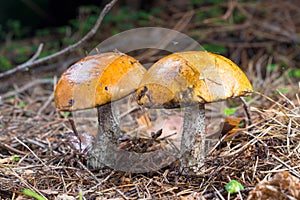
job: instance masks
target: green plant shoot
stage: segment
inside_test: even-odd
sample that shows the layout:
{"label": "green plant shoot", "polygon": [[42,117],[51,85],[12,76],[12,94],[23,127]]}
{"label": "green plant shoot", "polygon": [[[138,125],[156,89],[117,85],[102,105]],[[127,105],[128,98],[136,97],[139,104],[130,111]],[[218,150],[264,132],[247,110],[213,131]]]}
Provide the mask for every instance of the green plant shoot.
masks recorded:
{"label": "green plant shoot", "polygon": [[27,105],[22,101],[21,100],[18,104],[19,109],[20,108],[23,108]]}
{"label": "green plant shoot", "polygon": [[234,194],[239,192],[243,190],[244,190],[244,189],[243,185],[239,182],[235,180],[232,180],[226,184],[225,187],[226,191],[231,194]]}
{"label": "green plant shoot", "polygon": [[45,198],[33,191],[28,189],[23,189],[22,192],[23,194],[34,198],[38,200],[47,200]]}
{"label": "green plant shoot", "polygon": [[21,159],[20,158],[19,156],[14,154],[13,157],[13,159],[11,159],[15,162],[17,162]]}
{"label": "green plant shoot", "polygon": [[223,111],[224,114],[228,116],[232,115],[236,112],[236,108],[225,108]]}

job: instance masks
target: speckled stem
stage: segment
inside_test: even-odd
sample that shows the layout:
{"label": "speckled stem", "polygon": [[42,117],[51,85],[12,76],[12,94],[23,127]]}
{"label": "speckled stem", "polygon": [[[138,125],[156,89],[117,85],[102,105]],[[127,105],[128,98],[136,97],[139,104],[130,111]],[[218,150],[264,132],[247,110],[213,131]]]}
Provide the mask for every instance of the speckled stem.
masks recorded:
{"label": "speckled stem", "polygon": [[173,162],[177,159],[178,152],[176,148],[172,148],[172,146],[162,146],[160,150],[142,153],[131,152],[123,150],[118,147],[118,139],[121,133],[118,122],[116,122],[112,112],[111,104],[109,103],[98,108],[98,120],[99,122],[98,133],[93,144],[92,149],[90,153],[89,164],[92,168],[100,168],[106,166],[110,167],[116,170],[139,173],[154,171],[166,166]]}
{"label": "speckled stem", "polygon": [[205,139],[206,135],[205,130],[205,111],[204,104],[199,104],[199,105],[187,107],[185,113],[183,128],[183,134],[181,142],[181,159],[180,157],[182,169],[184,173],[199,173],[200,169],[204,162],[205,154]]}
{"label": "speckled stem", "polygon": [[93,144],[93,146],[91,152],[91,156],[89,160],[89,164],[93,167],[102,167],[106,165],[106,163],[111,163],[115,162],[115,156],[114,158],[115,151],[115,147],[117,144],[117,139],[119,138],[121,131],[119,127],[119,125],[115,120],[112,112],[111,103],[107,103],[107,104],[97,107],[98,115],[98,133]]}

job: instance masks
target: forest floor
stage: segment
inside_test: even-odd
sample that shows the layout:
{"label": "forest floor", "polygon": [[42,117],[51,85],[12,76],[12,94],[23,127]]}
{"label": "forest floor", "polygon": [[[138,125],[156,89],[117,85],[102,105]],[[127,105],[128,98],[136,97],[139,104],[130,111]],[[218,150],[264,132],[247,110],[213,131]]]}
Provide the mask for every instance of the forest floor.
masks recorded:
{"label": "forest floor", "polygon": [[[180,173],[177,162],[155,172],[141,173],[133,173],[116,171],[110,168],[92,169],[87,165],[88,153],[80,149],[76,143],[76,136],[70,122],[73,117],[72,113],[60,113],[54,106],[53,93],[58,74],[63,70],[50,71],[44,73],[32,72],[22,77],[26,72],[19,73],[14,76],[3,79],[0,97],[0,199],[28,199],[25,189],[49,199],[111,199],[228,199],[228,193],[224,186],[231,180],[236,180],[242,184],[244,188],[240,193],[231,194],[230,199],[261,199],[257,195],[266,195],[274,199],[274,194],[279,199],[300,199],[300,99],[299,95],[300,87],[300,36],[300,4],[292,1],[272,1],[256,3],[235,3],[231,4],[215,4],[183,11],[174,8],[150,18],[150,24],[174,29],[193,37],[209,50],[223,54],[236,62],[247,75],[255,91],[251,96],[246,98],[247,104],[250,111],[251,124],[243,127],[235,127],[234,131],[223,131],[218,142],[209,152],[199,175],[189,175]],[[228,119],[235,117],[249,121],[245,114],[244,107],[237,101],[227,101],[226,105],[236,110],[229,116],[222,116]],[[271,180],[267,188],[265,184],[255,189],[262,180]],[[144,60],[154,60],[161,56],[157,53]],[[221,10],[217,16],[213,15],[212,8]],[[77,57],[80,52],[69,56],[65,60]],[[203,21],[201,13],[206,13],[207,17]],[[104,25],[103,29],[108,29],[109,25]]]}

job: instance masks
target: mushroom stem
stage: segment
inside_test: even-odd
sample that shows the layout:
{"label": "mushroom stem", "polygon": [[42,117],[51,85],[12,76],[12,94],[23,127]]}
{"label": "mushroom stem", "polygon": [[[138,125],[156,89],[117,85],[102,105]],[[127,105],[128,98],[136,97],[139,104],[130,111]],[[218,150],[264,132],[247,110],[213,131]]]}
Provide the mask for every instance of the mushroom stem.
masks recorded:
{"label": "mushroom stem", "polygon": [[[106,163],[113,163],[114,161],[115,148],[112,148],[117,145],[119,136],[120,136],[121,131],[119,127],[119,125],[115,120],[112,111],[111,103],[107,103],[107,104],[100,106],[97,107],[98,115],[98,132],[94,142],[93,145],[91,152],[91,157],[89,160],[90,165],[93,167],[102,167],[106,165]],[[105,161],[105,163],[102,162]]]}
{"label": "mushroom stem", "polygon": [[109,136],[111,140],[109,141],[117,142],[118,137],[119,138],[121,131],[118,124],[115,119],[112,112],[112,107],[111,103],[107,103],[107,104],[97,107],[98,115],[98,124],[99,122],[98,134],[100,133],[104,133],[108,135],[106,136]]}
{"label": "mushroom stem", "polygon": [[184,173],[190,173],[188,172],[196,173],[200,171],[200,169],[204,162],[205,152],[205,136],[206,138],[205,129],[205,111],[204,104],[197,104],[199,105],[187,107],[185,112],[183,128],[183,133],[181,143],[181,166]]}
{"label": "mushroom stem", "polygon": [[175,161],[179,157],[175,157],[178,155],[178,150],[171,145],[161,145],[159,149],[155,151],[151,151],[143,153],[140,153],[128,151],[119,148],[119,139],[121,134],[121,130],[117,121],[116,121],[111,108],[111,102],[100,107],[97,107],[98,111],[98,123],[99,121],[98,133],[93,144],[90,154],[90,159],[89,157],[88,164],[93,168],[101,168],[105,166],[110,167],[116,170],[139,173],[142,173],[151,171],[155,171],[170,164]]}

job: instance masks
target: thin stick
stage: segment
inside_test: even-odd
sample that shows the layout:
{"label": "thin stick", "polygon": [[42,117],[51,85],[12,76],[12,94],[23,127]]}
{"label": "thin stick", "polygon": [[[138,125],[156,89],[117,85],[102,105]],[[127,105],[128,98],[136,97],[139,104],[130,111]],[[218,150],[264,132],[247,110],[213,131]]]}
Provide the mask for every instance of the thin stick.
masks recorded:
{"label": "thin stick", "polygon": [[272,157],[277,160],[277,161],[283,165],[288,168],[291,173],[298,178],[300,178],[300,174],[289,165],[285,162],[283,161],[275,155],[273,154],[272,153]]}
{"label": "thin stick", "polygon": [[248,126],[252,125],[251,114],[250,116],[250,111],[249,107],[247,103],[243,97],[240,97],[241,102],[243,103],[243,107],[245,111],[248,121]]}
{"label": "thin stick", "polygon": [[34,156],[35,157],[43,164],[43,166],[47,167],[45,163],[31,150],[28,146],[16,137],[13,138],[16,140],[31,152]]}
{"label": "thin stick", "polygon": [[81,39],[76,43],[67,47],[66,48],[59,51],[46,57],[35,60],[41,52],[43,45],[41,44],[38,49],[38,50],[32,58],[26,62],[13,68],[13,69],[0,73],[0,78],[5,77],[27,68],[37,66],[49,61],[50,61],[58,57],[66,54],[73,51],[95,35],[101,24],[104,17],[110,10],[117,1],[118,0],[112,0],[110,3],[106,4],[106,5],[100,14],[93,28]]}
{"label": "thin stick", "polygon": [[37,59],[37,58],[41,53],[43,49],[44,45],[45,44],[41,43],[38,48],[34,55],[27,61],[24,63],[23,62],[24,66],[26,63],[30,64],[31,63],[35,60]]}
{"label": "thin stick", "polygon": [[90,188],[89,189],[89,190],[83,192],[83,196],[84,195],[88,193],[93,192],[94,193],[97,188],[105,182],[113,175],[115,174],[115,171],[111,171],[111,172],[108,176],[103,179],[97,184],[94,186]]}
{"label": "thin stick", "polygon": [[[148,58],[156,54],[159,50],[160,49],[162,49],[167,46],[175,37],[176,39],[177,33],[175,33],[171,32],[160,40],[161,41],[157,44],[156,49],[150,49],[148,50],[140,56],[136,57],[140,60],[144,60],[142,59]],[[183,16],[176,24],[172,29],[178,31],[182,31],[188,25],[194,14],[193,10],[192,12],[188,12],[183,15]]]}
{"label": "thin stick", "polygon": [[[221,200],[225,200],[225,199],[222,195],[219,190],[218,190],[212,185],[211,185],[215,191],[217,195],[217,197],[218,195]],[[229,195],[231,194],[229,193],[228,193]],[[228,197],[228,199],[229,199],[229,198]]]}
{"label": "thin stick", "polygon": [[116,188],[115,187],[115,191],[120,194],[123,198],[123,199],[128,200],[128,199],[121,191]]}
{"label": "thin stick", "polygon": [[236,6],[238,2],[237,0],[232,0],[234,1],[229,1],[228,3],[228,7],[226,12],[221,18],[224,20],[228,19],[232,14],[234,10],[234,9]]}
{"label": "thin stick", "polygon": [[54,97],[53,93],[51,93],[47,100],[39,110],[38,109],[37,116],[40,116],[42,113],[49,105],[52,101]]}
{"label": "thin stick", "polygon": [[77,161],[82,168],[87,172],[89,173],[87,174],[90,174],[94,179],[95,180],[99,183],[101,183],[101,182],[88,168],[79,160],[77,160]]}
{"label": "thin stick", "polygon": [[82,151],[82,142],[78,132],[75,125],[74,120],[69,118],[69,122],[72,128],[73,132],[79,141],[79,147],[81,153]]}
{"label": "thin stick", "polygon": [[0,148],[3,149],[1,148],[5,149],[4,148],[8,150],[16,153],[21,155],[25,155],[28,154],[15,148],[10,146],[7,144],[0,142]]}
{"label": "thin stick", "polygon": [[263,97],[277,105],[278,107],[284,110],[286,110],[288,109],[276,101],[266,95],[264,95],[264,94],[257,91],[252,92],[256,94],[257,94]]}
{"label": "thin stick", "polygon": [[22,184],[23,184],[32,191],[34,191],[40,195],[46,200],[48,199],[37,189],[25,180],[12,169],[10,168],[6,168],[9,169],[12,173],[12,174],[20,180]]}
{"label": "thin stick", "polygon": [[226,163],[223,165],[218,167],[211,175],[206,182],[207,185],[213,178],[214,178],[227,166],[228,166],[238,158],[248,147],[245,148],[237,154]]}
{"label": "thin stick", "polygon": [[17,95],[17,94],[27,90],[27,89],[31,88],[36,85],[43,84],[51,84],[53,83],[53,79],[37,79],[33,81],[32,81],[25,85],[21,87],[16,90],[8,92],[2,95],[1,98],[3,99],[13,96]]}

